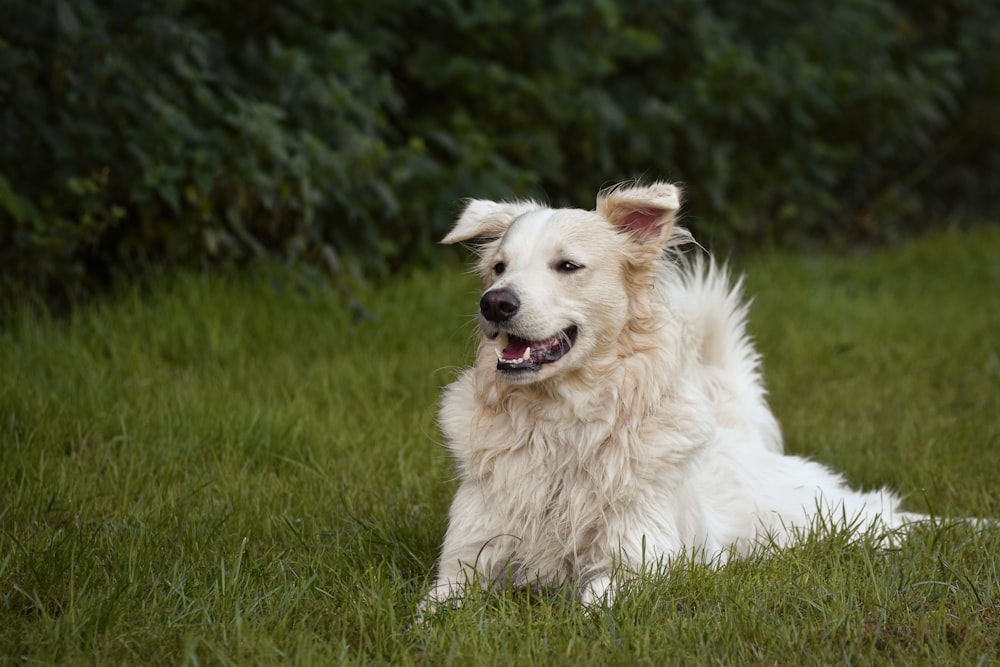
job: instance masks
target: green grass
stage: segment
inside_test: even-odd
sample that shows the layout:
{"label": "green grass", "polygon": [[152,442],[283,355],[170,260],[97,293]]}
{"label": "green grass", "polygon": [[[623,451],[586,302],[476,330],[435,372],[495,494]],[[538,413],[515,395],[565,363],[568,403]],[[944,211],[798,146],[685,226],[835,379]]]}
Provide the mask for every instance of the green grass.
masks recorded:
{"label": "green grass", "polygon": [[[433,421],[439,389],[472,354],[473,279],[454,267],[415,273],[361,297],[378,319],[355,324],[334,295],[275,276],[236,280],[188,275],[79,309],[68,321],[14,309],[0,338],[0,664],[254,664],[291,663],[572,664],[783,664],[908,662],[966,664],[1000,662],[1000,531],[961,527],[920,529],[898,549],[883,551],[836,536],[717,570],[679,564],[668,577],[642,582],[607,611],[589,615],[563,598],[505,592],[483,595],[422,625],[411,622],[441,541],[454,481]],[[751,325],[764,353],[773,404],[785,429],[789,449],[837,466],[859,485],[889,484],[906,494],[908,508],[938,514],[1000,516],[1000,230],[993,228],[957,235],[943,234],[862,257],[760,255],[744,264],[755,303]]]}

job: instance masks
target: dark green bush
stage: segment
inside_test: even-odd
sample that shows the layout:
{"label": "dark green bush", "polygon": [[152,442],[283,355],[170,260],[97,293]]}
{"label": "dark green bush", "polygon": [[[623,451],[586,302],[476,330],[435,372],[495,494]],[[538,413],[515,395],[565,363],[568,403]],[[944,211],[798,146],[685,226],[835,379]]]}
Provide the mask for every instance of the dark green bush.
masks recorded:
{"label": "dark green bush", "polygon": [[577,1],[320,2],[313,0],[230,3],[43,0],[35,3],[5,3],[0,11],[0,260],[4,292],[26,287],[72,295],[116,275],[136,275],[148,264],[230,263],[263,254],[290,262],[305,258],[331,271],[375,274],[430,257],[463,197],[539,196],[558,204],[590,205],[597,187],[633,177],[666,178],[686,184],[688,224],[713,243],[891,238],[958,210],[979,216],[993,213],[988,180],[998,165],[998,36],[999,8],[973,0],[893,3],[888,0],[850,0],[822,5],[776,0]]}
{"label": "dark green bush", "polygon": [[[117,266],[151,258],[167,262],[273,253],[291,258],[307,252],[333,259],[336,247],[371,243],[378,218],[390,218],[398,207],[387,183],[406,160],[387,141],[386,109],[397,102],[389,80],[372,66],[372,49],[346,30],[323,26],[329,17],[263,2],[224,6],[176,0],[162,3],[92,2],[20,3],[15,22],[6,21],[2,174],[5,268],[15,283],[76,279],[87,263]],[[381,254],[365,248],[371,261]]]}

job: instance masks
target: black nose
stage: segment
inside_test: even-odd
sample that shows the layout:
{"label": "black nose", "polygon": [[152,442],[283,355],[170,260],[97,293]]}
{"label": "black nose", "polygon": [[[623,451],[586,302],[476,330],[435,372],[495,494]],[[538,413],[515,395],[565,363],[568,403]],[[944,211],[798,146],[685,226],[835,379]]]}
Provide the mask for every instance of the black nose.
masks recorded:
{"label": "black nose", "polygon": [[520,305],[520,301],[514,292],[509,289],[502,288],[500,289],[490,290],[483,295],[480,301],[480,309],[483,316],[488,320],[492,322],[500,322],[508,320],[518,312]]}

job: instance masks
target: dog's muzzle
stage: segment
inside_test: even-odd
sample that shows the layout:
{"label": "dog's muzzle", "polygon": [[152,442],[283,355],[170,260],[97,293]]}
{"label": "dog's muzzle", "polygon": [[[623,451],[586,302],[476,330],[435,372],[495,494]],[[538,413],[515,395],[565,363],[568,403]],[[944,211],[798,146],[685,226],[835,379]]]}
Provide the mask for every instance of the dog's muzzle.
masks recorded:
{"label": "dog's muzzle", "polygon": [[570,351],[576,340],[578,330],[576,326],[571,326],[548,338],[539,340],[530,340],[512,333],[503,325],[518,313],[521,305],[518,296],[509,288],[500,288],[485,292],[480,301],[480,311],[485,320],[495,326],[486,332],[490,339],[499,339],[496,349],[498,371],[513,372],[537,371],[545,364],[557,361]]}

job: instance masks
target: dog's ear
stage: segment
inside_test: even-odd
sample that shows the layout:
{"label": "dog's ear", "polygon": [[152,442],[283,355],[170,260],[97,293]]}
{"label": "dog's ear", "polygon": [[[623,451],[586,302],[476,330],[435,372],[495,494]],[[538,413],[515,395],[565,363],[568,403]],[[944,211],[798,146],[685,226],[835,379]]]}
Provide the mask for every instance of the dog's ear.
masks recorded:
{"label": "dog's ear", "polygon": [[656,182],[649,185],[621,186],[602,192],[598,197],[596,210],[616,227],[627,233],[637,242],[643,244],[662,244],[668,239],[677,213],[680,207],[680,190],[674,185],[663,182]]}
{"label": "dog's ear", "polygon": [[542,206],[532,201],[500,202],[470,199],[463,212],[459,217],[453,229],[440,242],[444,244],[451,244],[476,238],[493,239],[501,237],[513,220],[528,211],[538,209]]}

